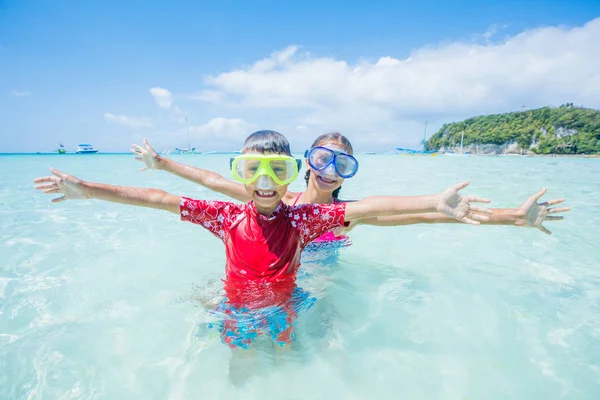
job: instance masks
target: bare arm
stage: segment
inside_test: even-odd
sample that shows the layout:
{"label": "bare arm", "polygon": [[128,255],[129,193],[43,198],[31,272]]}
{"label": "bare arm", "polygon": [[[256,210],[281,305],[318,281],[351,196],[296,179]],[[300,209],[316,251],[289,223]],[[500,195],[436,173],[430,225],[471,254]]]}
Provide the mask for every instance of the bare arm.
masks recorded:
{"label": "bare arm", "polygon": [[[359,220],[358,223],[362,224],[378,226],[396,226],[416,224],[427,223],[462,223],[454,218],[435,212],[431,213],[427,213],[400,215],[383,216]],[[517,219],[514,209],[490,209],[491,213],[486,215],[487,219],[479,221],[486,225],[514,225]],[[472,214],[475,220],[477,214]]]}
{"label": "bare arm", "polygon": [[244,185],[229,180],[214,172],[202,169],[179,163],[170,159],[159,157],[159,168],[185,179],[191,181],[207,188],[213,191],[221,193],[227,196],[243,202],[247,202],[251,200],[246,191]]}
{"label": "bare arm", "polygon": [[458,192],[467,186],[468,182],[455,185],[436,195],[407,197],[393,196],[370,197],[360,201],[348,203],[346,207],[345,221],[352,221],[361,219],[394,215],[427,213],[438,212],[461,222],[478,225],[481,220],[487,220],[487,217],[482,215],[480,219],[471,218],[474,211],[484,214],[488,214],[489,210],[469,204],[472,202],[479,202],[490,203],[488,199],[481,198],[473,196],[462,196]]}
{"label": "bare arm", "polygon": [[366,219],[372,219],[383,218],[387,216],[404,216],[404,214],[427,213],[437,211],[437,199],[434,194],[429,196],[371,196],[359,201],[346,203],[346,207],[345,220],[350,221]]}
{"label": "bare arm", "polygon": [[36,189],[49,194],[64,194],[52,200],[53,203],[69,200],[97,199],[112,202],[142,207],[159,209],[179,214],[181,198],[158,189],[144,188],[138,188],[108,185],[99,183],[87,182],[62,172],[55,169],[50,169],[54,176],[49,176],[35,179]]}
{"label": "bare arm", "polygon": [[157,154],[153,148],[149,145],[148,141],[144,138],[144,147],[133,145],[132,153],[134,153],[136,159],[145,163],[146,167],[141,170],[152,169],[163,170],[205,187],[213,191],[218,192],[235,199],[243,202],[247,202],[251,200],[246,191],[244,185],[231,181],[220,175],[211,171],[206,170],[179,163],[171,159],[164,158]]}
{"label": "bare arm", "polygon": [[[542,225],[546,221],[555,221],[564,219],[563,216],[550,215],[570,211],[569,207],[552,208],[550,207],[564,202],[564,199],[556,199],[545,202],[538,203],[538,200],[542,197],[546,190],[542,190],[526,199],[520,206],[515,208],[495,209],[490,209],[491,213],[487,215],[488,219],[482,219],[480,214],[475,213],[471,213],[471,218],[477,220],[486,225],[498,225],[532,227],[537,228],[548,235],[552,233]],[[457,223],[460,221],[440,213],[429,213],[425,214],[398,215],[384,216],[359,220],[356,224],[364,224],[380,226],[394,226],[425,223]]]}

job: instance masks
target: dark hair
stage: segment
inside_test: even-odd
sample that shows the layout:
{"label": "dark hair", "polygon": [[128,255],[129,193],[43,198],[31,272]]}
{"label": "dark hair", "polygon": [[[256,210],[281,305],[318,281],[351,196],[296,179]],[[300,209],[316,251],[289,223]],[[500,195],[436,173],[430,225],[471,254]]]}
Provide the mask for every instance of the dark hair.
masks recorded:
{"label": "dark hair", "polygon": [[291,152],[289,142],[281,133],[270,130],[261,130],[253,133],[246,139],[242,151],[244,153],[250,151],[254,151],[262,153],[270,153],[283,154],[291,156]]}
{"label": "dark hair", "polygon": [[[335,142],[340,143],[349,150],[349,154],[353,154],[353,149],[351,144],[349,140],[345,136],[338,132],[330,132],[318,136],[311,146],[311,149],[320,145],[327,142]],[[337,199],[341,190],[341,186],[332,192],[332,197]],[[305,179],[307,186],[309,181],[311,169],[309,168],[305,175]]]}

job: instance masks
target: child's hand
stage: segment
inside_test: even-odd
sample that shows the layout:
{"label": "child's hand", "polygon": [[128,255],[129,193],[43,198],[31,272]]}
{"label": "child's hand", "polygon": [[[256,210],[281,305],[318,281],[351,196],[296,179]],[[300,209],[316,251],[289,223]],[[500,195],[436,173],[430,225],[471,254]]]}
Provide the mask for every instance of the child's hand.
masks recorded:
{"label": "child's hand", "polygon": [[461,196],[458,192],[470,184],[468,181],[453,186],[447,189],[438,195],[438,200],[437,211],[445,215],[456,219],[462,222],[474,225],[479,225],[481,221],[488,221],[489,217],[483,215],[473,214],[475,213],[491,214],[491,210],[469,204],[473,202],[491,203],[489,199],[473,196]]}
{"label": "child's hand", "polygon": [[551,232],[542,225],[544,221],[563,220],[564,216],[553,216],[548,214],[552,214],[569,211],[571,207],[553,208],[548,207],[564,202],[564,199],[556,199],[541,203],[536,202],[543,196],[546,191],[545,188],[530,197],[516,209],[517,219],[515,225],[526,227],[534,227],[539,229],[546,234],[551,234]]}
{"label": "child's hand", "polygon": [[140,171],[144,171],[148,169],[159,169],[160,157],[155,151],[148,143],[147,139],[144,139],[143,143],[144,143],[145,148],[134,144],[132,146],[131,152],[135,155],[134,159],[145,163],[146,167],[141,168]]}
{"label": "child's hand", "polygon": [[85,199],[89,199],[90,197],[86,190],[84,181],[55,169],[51,168],[50,170],[54,176],[49,176],[35,179],[34,182],[36,185],[35,190],[41,190],[46,194],[62,193],[63,196],[52,199],[52,202],[55,203],[67,200]]}

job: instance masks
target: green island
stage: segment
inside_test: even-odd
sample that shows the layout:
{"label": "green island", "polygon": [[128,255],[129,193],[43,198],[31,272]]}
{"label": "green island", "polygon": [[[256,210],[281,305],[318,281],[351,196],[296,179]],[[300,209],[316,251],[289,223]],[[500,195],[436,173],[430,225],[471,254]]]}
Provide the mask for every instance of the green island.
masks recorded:
{"label": "green island", "polygon": [[472,117],[463,121],[445,124],[424,144],[426,150],[454,152],[461,151],[473,154],[513,154],[546,155],[550,154],[579,155],[600,155],[600,110],[575,106],[570,102],[555,108],[546,107],[518,112]]}

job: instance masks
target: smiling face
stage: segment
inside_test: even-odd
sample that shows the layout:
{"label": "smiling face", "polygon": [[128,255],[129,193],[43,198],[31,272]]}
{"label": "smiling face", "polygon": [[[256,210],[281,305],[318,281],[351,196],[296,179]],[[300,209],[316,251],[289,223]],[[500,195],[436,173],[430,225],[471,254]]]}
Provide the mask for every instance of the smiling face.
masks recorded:
{"label": "smiling face", "polygon": [[[317,190],[320,191],[331,193],[340,187],[343,183],[344,179],[338,175],[333,164],[333,163],[323,170],[319,171],[313,170],[305,159],[305,163],[307,167],[311,171],[308,184]],[[338,141],[326,141],[317,145],[326,148],[338,153],[352,154],[351,149],[347,148],[344,144]]]}
{"label": "smiling face", "polygon": [[[262,175],[253,181],[245,185],[246,191],[253,201],[258,211],[263,215],[270,216],[276,208],[287,191],[288,185],[278,185],[270,176]],[[252,176],[260,167],[259,163],[249,163],[245,166],[248,176]],[[273,171],[278,177],[286,165],[280,165],[275,161],[272,166]],[[270,154],[276,155],[278,153],[264,153],[249,151],[243,154],[269,155]]]}

